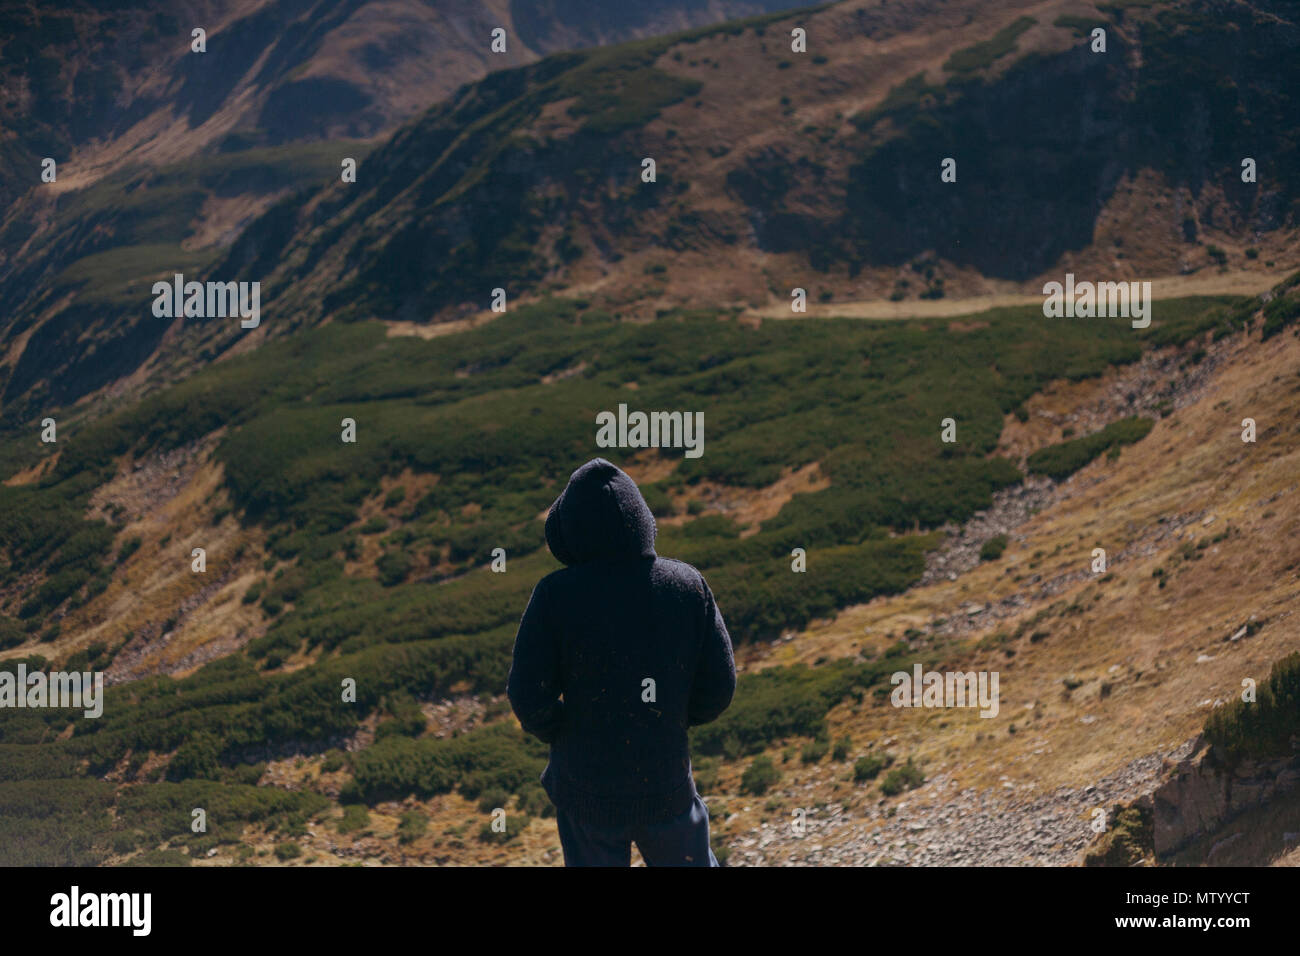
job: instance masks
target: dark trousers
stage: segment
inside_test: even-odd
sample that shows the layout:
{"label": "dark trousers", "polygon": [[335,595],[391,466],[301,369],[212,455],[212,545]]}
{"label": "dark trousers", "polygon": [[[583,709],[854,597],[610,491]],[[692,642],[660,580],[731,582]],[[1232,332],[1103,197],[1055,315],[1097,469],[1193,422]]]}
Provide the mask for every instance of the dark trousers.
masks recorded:
{"label": "dark trousers", "polygon": [[631,844],[635,842],[647,866],[719,866],[710,846],[707,806],[697,795],[691,807],[678,817],[662,823],[621,827],[594,826],[574,819],[562,810],[557,810],[557,824],[566,866],[586,866],[627,867],[631,861]]}

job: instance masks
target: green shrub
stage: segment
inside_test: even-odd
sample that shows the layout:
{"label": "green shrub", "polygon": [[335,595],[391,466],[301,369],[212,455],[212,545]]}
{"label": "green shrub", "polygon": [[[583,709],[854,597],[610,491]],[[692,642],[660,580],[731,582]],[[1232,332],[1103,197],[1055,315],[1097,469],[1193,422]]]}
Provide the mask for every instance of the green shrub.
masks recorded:
{"label": "green shrub", "polygon": [[415,809],[401,813],[396,833],[401,844],[409,844],[422,836],[427,832],[429,821],[425,814]]}
{"label": "green shrub", "polygon": [[915,789],[923,784],[925,779],[923,774],[919,768],[915,766],[910,756],[904,764],[889,771],[881,782],[880,787],[882,793],[886,796],[894,796],[906,790]]}
{"label": "green shrub", "polygon": [[1113,423],[1093,434],[1040,449],[1028,457],[1027,468],[1031,473],[1044,474],[1056,480],[1062,480],[1080,469],[1104,452],[1114,447],[1137,442],[1146,436],[1154,425],[1154,420],[1138,417],[1129,417]]}
{"label": "green shrub", "polygon": [[516,801],[518,810],[525,815],[532,817],[550,817],[555,816],[555,807],[543,788],[539,784],[522,788],[519,792]]}
{"label": "green shrub", "polygon": [[222,741],[212,733],[200,732],[184,742],[177,750],[168,766],[167,778],[175,782],[195,778],[215,779],[220,775],[221,769],[219,762],[222,750]]}
{"label": "green shrub", "polygon": [[[357,755],[345,802],[459,791],[473,801],[495,786],[516,794],[519,812],[533,816],[548,803],[537,784],[547,749],[503,723],[444,741],[408,737],[422,728],[398,697],[497,692],[505,680],[519,614],[538,578],[555,568],[537,520],[576,463],[589,454],[571,424],[627,398],[625,372],[634,368],[643,407],[670,407],[684,393],[724,427],[701,460],[675,458],[671,486],[680,494],[703,483],[762,489],[787,470],[818,462],[831,487],[796,495],[755,533],[740,539],[735,523],[718,514],[661,530],[661,552],[703,567],[736,640],[774,635],[852,603],[914,584],[936,539],[928,535],[889,536],[889,529],[933,528],[968,517],[1021,475],[995,452],[1005,416],[1051,380],[1091,375],[1142,355],[1130,331],[1097,323],[1047,327],[1035,308],[985,312],[986,327],[960,333],[919,323],[766,323],[754,330],[703,312],[675,312],[652,324],[625,323],[569,302],[547,300],[501,315],[489,328],[393,348],[381,324],[339,322],[304,331],[209,367],[96,421],[74,423],[51,480],[35,486],[0,486],[0,572],[9,587],[27,573],[52,587],[25,596],[29,625],[0,622],[0,643],[39,633],[51,601],[78,600],[107,579],[115,529],[84,521],[88,497],[122,455],[165,451],[225,428],[217,454],[236,515],[266,534],[274,580],[254,583],[248,600],[282,616],[245,650],[182,679],[153,677],[108,688],[103,719],[77,722],[65,740],[66,714],[0,712],[0,785],[33,784],[12,801],[38,803],[69,785],[94,782],[108,787],[49,800],[49,823],[26,835],[0,812],[0,858],[20,863],[93,864],[112,846],[144,847],[164,817],[170,833],[187,833],[188,819],[168,793],[229,802],[293,828],[318,796],[244,786],[266,746],[332,746],[378,712],[381,739]],[[735,703],[720,719],[689,733],[704,784],[709,757],[754,755],[775,742],[820,736],[829,708],[879,686],[891,671],[912,665],[904,644],[878,665],[843,662],[742,674]],[[404,469],[441,477],[416,502],[388,554],[449,554],[453,572],[444,581],[408,581],[411,566],[390,568],[384,582],[344,576],[339,556],[355,538],[358,509]],[[1163,303],[1149,340],[1176,345],[1256,300],[1206,299]],[[167,772],[182,782],[117,785],[77,777],[104,774],[141,755],[174,753]],[[956,400],[964,410],[962,447],[937,451],[932,426]],[[360,407],[366,415],[358,449],[337,443],[339,417]],[[509,549],[512,574],[499,576],[474,567],[496,545]],[[793,547],[808,548],[816,574],[791,574]],[[342,679],[357,680],[358,701],[339,705]],[[264,670],[301,653],[306,666],[288,673]],[[584,373],[540,384],[543,378],[585,362]],[[789,392],[789,369],[799,368],[807,389]],[[597,97],[582,106],[593,119],[606,110]],[[262,804],[248,790],[289,802]],[[447,134],[476,136],[453,122]]]}
{"label": "green shrub", "polygon": [[376,563],[380,581],[385,587],[391,587],[400,583],[407,577],[413,564],[411,557],[405,551],[395,550],[386,552],[380,557]]}
{"label": "green shrub", "polygon": [[500,831],[494,830],[492,822],[485,822],[481,825],[478,836],[480,841],[491,843],[505,843],[516,839],[529,824],[532,819],[521,813],[512,815],[508,814],[505,817],[505,829]]}
{"label": "green shrub", "polygon": [[807,764],[819,762],[830,750],[830,741],[823,737],[819,737],[805,744],[801,752],[801,762]]}
{"label": "green shrub", "polygon": [[868,754],[855,761],[853,769],[853,775],[855,782],[862,782],[875,779],[883,769],[887,767],[892,760],[890,757],[873,754]]}
{"label": "green shrub", "polygon": [[404,691],[386,697],[383,707],[390,716],[378,724],[375,735],[377,740],[383,739],[393,734],[411,737],[419,736],[427,726],[427,718],[413,697]]}
{"label": "green shrub", "polygon": [[1135,865],[1154,854],[1154,829],[1151,810],[1139,807],[1122,808],[1115,814],[1109,828],[1084,855],[1084,866],[1126,867]]}
{"label": "green shrub", "polygon": [[980,561],[996,560],[1001,557],[1008,543],[1008,536],[1003,533],[985,541],[980,550]]}
{"label": "green shrub", "polygon": [[1204,731],[1206,740],[1212,745],[1215,758],[1221,763],[1232,766],[1247,758],[1266,759],[1291,755],[1291,738],[1300,733],[1300,651],[1282,658],[1274,663],[1267,678],[1258,684],[1254,703],[1236,698],[1224,707],[1213,710],[1207,719]]}
{"label": "green shrub", "polygon": [[18,620],[7,615],[0,614],[0,651],[26,643],[27,637],[26,630]]}
{"label": "green shrub", "polygon": [[265,761],[251,764],[238,764],[232,767],[224,768],[218,773],[218,778],[224,782],[252,786],[257,785],[265,771],[267,765]]}
{"label": "green shrub", "polygon": [[510,793],[501,787],[493,787],[484,791],[480,797],[477,806],[480,813],[490,813],[497,808],[505,808],[510,799]]}
{"label": "green shrub", "polygon": [[325,754],[321,765],[321,769],[323,773],[332,773],[341,770],[346,764],[346,757],[343,751],[332,749]]}
{"label": "green shrub", "polygon": [[1037,22],[1033,17],[1022,16],[1000,30],[990,39],[953,53],[942,66],[945,70],[951,72],[968,72],[989,67],[999,58],[1015,49],[1018,37]]}
{"label": "green shrub", "polygon": [[742,792],[757,795],[762,795],[779,781],[781,775],[768,756],[759,756],[752,761],[742,775],[741,784]]}
{"label": "green shrub", "polygon": [[368,810],[363,804],[348,804],[343,807],[343,814],[337,825],[337,831],[341,834],[349,834],[363,830],[370,825],[370,818]]}
{"label": "green shrub", "polygon": [[1279,295],[1265,305],[1263,310],[1264,318],[1262,329],[1262,340],[1267,340],[1280,333],[1288,327],[1295,323],[1300,316],[1300,294],[1291,293],[1286,295]]}

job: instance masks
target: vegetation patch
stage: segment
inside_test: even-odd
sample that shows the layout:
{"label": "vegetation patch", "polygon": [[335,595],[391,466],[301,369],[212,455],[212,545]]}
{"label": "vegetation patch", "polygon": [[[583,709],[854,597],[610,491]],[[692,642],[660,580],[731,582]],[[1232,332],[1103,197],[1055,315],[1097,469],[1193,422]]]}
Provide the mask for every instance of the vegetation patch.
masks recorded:
{"label": "vegetation patch", "polygon": [[1090,435],[1046,447],[1031,454],[1027,460],[1027,468],[1031,473],[1042,474],[1057,480],[1062,480],[1082,468],[1101,454],[1111,449],[1139,441],[1147,435],[1155,424],[1152,419],[1132,416],[1113,423]]}

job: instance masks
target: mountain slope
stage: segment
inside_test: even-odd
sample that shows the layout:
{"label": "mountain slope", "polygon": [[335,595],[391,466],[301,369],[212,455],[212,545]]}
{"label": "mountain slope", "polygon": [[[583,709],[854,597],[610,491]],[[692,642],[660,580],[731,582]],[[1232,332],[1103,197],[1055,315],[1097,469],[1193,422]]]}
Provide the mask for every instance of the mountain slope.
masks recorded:
{"label": "mountain slope", "polygon": [[[588,0],[496,0],[468,6],[439,0],[433,2],[342,0],[219,0],[167,4],[143,0],[106,7],[70,0],[59,4],[9,3],[0,20],[6,96],[0,110],[7,136],[6,157],[16,167],[32,167],[41,155],[78,156],[67,178],[82,186],[112,168],[128,151],[147,164],[167,163],[215,146],[222,150],[306,139],[364,138],[376,135],[493,69],[524,63],[560,50],[601,45],[778,9],[781,0],[665,0],[613,7]],[[29,181],[19,176],[5,181],[0,197],[11,202]],[[506,52],[490,50],[491,31],[507,30]],[[205,30],[206,52],[192,51],[192,30]]]}
{"label": "mountain slope", "polygon": [[[246,229],[226,254],[196,263],[174,252],[138,269],[140,284],[187,268],[221,280],[261,281],[266,322],[252,341],[334,317],[426,322],[463,318],[484,310],[499,286],[515,301],[563,287],[620,314],[644,317],[671,306],[720,303],[767,309],[804,287],[814,302],[1032,292],[1067,271],[1111,279],[1187,274],[1251,262],[1297,263],[1295,62],[1300,30],[1281,4],[1229,5],[1230,30],[1200,0],[1089,13],[1065,2],[1017,3],[990,19],[973,4],[916,2],[904,4],[853,2],[592,52],[564,54],[469,85],[397,134],[363,161],[357,182],[323,185],[289,196]],[[179,320],[167,333],[140,302],[91,317],[44,310],[31,355],[12,348],[4,400],[22,418],[103,384],[57,373],[73,342],[91,339],[116,368],[173,367],[196,354],[221,355],[241,335],[238,327]],[[1084,20],[1107,29],[1107,53],[1093,53],[1081,33]],[[959,158],[957,183],[940,182],[940,159]],[[790,53],[790,31],[807,29],[808,53]],[[1240,182],[1244,154],[1257,161],[1258,183]],[[656,182],[641,182],[642,160],[656,161]],[[43,374],[62,382],[57,396],[38,383]]]}
{"label": "mountain slope", "polygon": [[[734,706],[690,735],[697,776],[732,862],[1071,862],[1088,844],[1090,811],[1129,805],[1163,782],[1199,730],[1230,752],[1250,719],[1214,706],[1296,647],[1294,491],[1300,272],[1257,295],[1180,295],[1178,276],[1160,284],[1147,329],[1120,318],[1047,319],[1038,300],[976,312],[955,306],[889,321],[848,295],[908,308],[962,292],[1024,294],[1068,270],[1096,280],[1182,272],[1211,292],[1250,290],[1295,263],[1292,25],[1282,4],[1020,5],[980,18],[976,4],[850,2],[596,51],[561,54],[469,84],[386,140],[251,146],[113,174],[60,198],[44,255],[10,272],[0,496],[0,666],[104,671],[110,684],[102,718],[81,721],[60,708],[0,709],[0,858],[7,863],[162,863],[311,862],[556,862],[550,805],[537,782],[545,749],[519,731],[501,694],[518,616],[538,578],[553,568],[539,520],[573,466],[599,452],[628,467],[660,521],[659,550],[702,568],[736,639],[742,674]],[[264,282],[262,325],[250,335],[228,320],[153,318],[149,285],[173,274]],[[890,708],[890,676],[917,667],[1003,671],[1000,717]],[[595,415],[623,405],[704,413],[703,457],[596,446]],[[1261,159],[1258,189],[1239,190],[1234,157],[1245,140]],[[1079,47],[1094,15],[1109,25],[1109,60]],[[367,153],[356,184],[332,183],[343,150]],[[940,183],[934,151],[960,153],[958,183]],[[794,23],[808,24],[810,52],[786,55]],[[784,826],[798,809],[812,811],[813,841]],[[1300,728],[1300,711],[1280,707],[1269,733]],[[809,314],[788,312],[796,284],[818,303]],[[1037,121],[1015,141],[1005,117],[1018,110]],[[213,831],[190,831],[191,807],[208,807]],[[510,294],[506,313],[483,311],[497,284]],[[35,440],[44,416],[58,418],[57,443]],[[658,158],[658,181],[641,183],[643,156]],[[1108,550],[1109,573],[1093,574],[1094,546]],[[495,808],[508,812],[505,834],[485,826]],[[1278,847],[1251,844],[1251,863],[1273,858]],[[1258,442],[1241,442],[1244,417],[1257,419]],[[1207,10],[1237,25],[1216,35]]]}
{"label": "mountain slope", "polygon": [[[23,838],[2,842],[12,862],[50,861],[55,833],[74,832],[58,859],[100,861],[163,849],[184,859],[306,837],[308,819],[331,845],[365,853],[340,820],[338,803],[434,818],[465,800],[511,810],[510,844],[547,808],[535,784],[541,753],[504,718],[499,692],[520,607],[538,577],[551,568],[538,518],[573,463],[589,454],[594,412],[622,401],[667,408],[687,394],[706,412],[708,453],[702,459],[615,454],[633,469],[663,522],[660,548],[705,570],[747,662],[736,704],[721,720],[692,734],[704,788],[730,805],[751,757],[821,734],[843,700],[883,691],[890,672],[996,652],[959,631],[896,635],[908,612],[889,611],[891,635],[851,649],[811,634],[794,644],[813,664],[763,659],[761,643],[875,596],[900,594],[924,579],[937,534],[908,532],[967,521],[1022,481],[1026,444],[1051,442],[1043,431],[1000,447],[1019,406],[1058,379],[1084,382],[1111,366],[1145,368],[1150,349],[1175,349],[1175,367],[1213,344],[1246,350],[1263,325],[1270,354],[1292,355],[1297,308],[1293,281],[1269,299],[1161,301],[1145,342],[1124,322],[1047,323],[1037,309],[995,310],[949,326],[822,319],[746,324],[713,313],[672,315],[643,327],[559,300],[521,310],[479,330],[427,340],[390,338],[380,323],[330,324],[217,364],[135,406],[64,434],[58,456],[0,488],[5,571],[0,586],[5,661],[106,669],[112,682],[101,720],[71,722],[57,710],[6,711],[0,723],[0,794]],[[219,833],[196,837],[157,810],[199,799],[237,803]],[[418,836],[410,852],[463,860],[498,852],[492,835],[470,844],[455,834]],[[1053,669],[1057,652],[1081,666],[1068,641],[1039,641],[1024,627],[1024,667]],[[85,817],[72,831],[58,811],[34,828],[26,814],[33,801],[55,807],[95,802],[114,815]],[[251,783],[298,795],[267,811],[242,802]],[[1261,451],[1289,448],[1270,406],[1261,411]],[[933,427],[958,408],[962,441],[943,448]],[[809,573],[791,574],[791,548],[807,549]],[[358,445],[339,442],[343,417],[358,422]],[[358,681],[356,705],[338,700],[343,677]],[[509,556],[505,574],[485,566],[498,546]],[[205,548],[206,570],[194,573],[193,548]],[[792,468],[803,467],[805,490],[789,485]],[[407,859],[398,846],[380,841],[389,859]],[[939,758],[917,748],[927,774]],[[1073,535],[1049,531],[1059,551]],[[777,488],[777,507],[755,506]],[[1121,591],[1151,587],[1124,577]],[[1280,621],[1285,604],[1262,611]]]}
{"label": "mountain slope", "polygon": [[[11,174],[0,181],[0,291],[9,306],[1,325],[0,380],[7,421],[28,416],[20,397],[45,406],[70,402],[132,373],[162,343],[168,328],[137,308],[154,275],[208,269],[248,222],[294,192],[338,178],[343,158],[364,159],[374,140],[474,79],[558,50],[609,43],[781,7],[785,0],[668,0],[612,7],[585,0],[493,0],[485,5],[401,0],[249,0],[172,4],[142,0],[109,8],[72,0],[59,4],[10,4],[0,15],[0,157]],[[206,29],[206,52],[191,50],[191,29]],[[491,52],[492,30],[507,30],[506,52]],[[55,182],[42,182],[42,160],[57,160]],[[96,361],[83,361],[92,344]]]}
{"label": "mountain slope", "polygon": [[[276,239],[290,241],[290,261],[265,279],[294,317],[337,312],[422,321],[484,308],[487,276],[517,295],[558,282],[621,298],[669,299],[760,303],[788,296],[797,279],[837,295],[889,289],[899,267],[916,262],[915,290],[986,278],[1036,282],[1064,264],[1126,276],[1200,268],[1213,257],[1188,247],[1188,228],[1292,249],[1297,191],[1288,48],[1300,42],[1297,26],[1240,4],[1230,10],[1237,28],[1221,43],[1218,24],[1193,3],[1110,20],[1107,54],[1091,54],[1071,26],[1056,25],[1066,5],[1025,4],[1000,16],[1025,25],[1008,53],[971,66],[957,56],[998,24],[962,22],[959,11],[843,4],[761,26],[553,60],[478,88],[433,111],[373,157],[357,189],[333,186],[298,210],[290,233],[282,216],[250,230],[222,268],[252,276],[256,249]],[[1269,157],[1258,185],[1240,183],[1240,153],[1245,147]],[[808,55],[789,53],[788,31],[801,23],[815,41]],[[1114,222],[1100,235],[1101,216],[1138,215],[1137,201],[1150,222],[1135,236],[1129,222]],[[962,155],[958,183],[939,183],[939,158]],[[734,277],[722,287],[701,274],[721,259]],[[1183,104],[1175,115],[1204,115],[1196,125],[1170,125],[1172,98]],[[673,255],[673,268],[645,282],[657,255]],[[902,23],[926,16],[927,34],[900,36]],[[643,156],[656,159],[658,180],[650,185],[640,179]]]}

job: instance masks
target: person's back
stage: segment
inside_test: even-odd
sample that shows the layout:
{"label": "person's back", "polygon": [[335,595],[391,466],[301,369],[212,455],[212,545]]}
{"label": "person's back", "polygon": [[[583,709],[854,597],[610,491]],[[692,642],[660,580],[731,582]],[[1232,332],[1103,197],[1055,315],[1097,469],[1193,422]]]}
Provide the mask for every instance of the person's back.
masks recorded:
{"label": "person's back", "polygon": [[520,622],[508,684],[510,702],[524,729],[551,744],[551,759],[541,780],[557,808],[561,839],[568,864],[627,864],[634,841],[649,864],[715,865],[708,843],[707,812],[694,787],[687,745],[687,727],[715,719],[730,703],[736,682],[730,639],[703,575],[688,564],[654,554],[655,522],[632,478],[604,459],[595,459],[575,471],[547,517],[546,536],[551,552],[568,567],[541,579]]}

